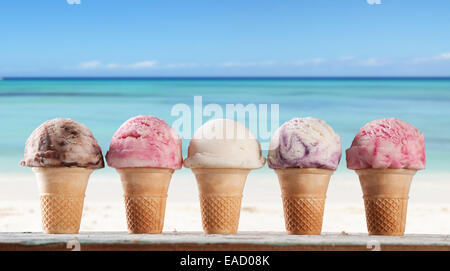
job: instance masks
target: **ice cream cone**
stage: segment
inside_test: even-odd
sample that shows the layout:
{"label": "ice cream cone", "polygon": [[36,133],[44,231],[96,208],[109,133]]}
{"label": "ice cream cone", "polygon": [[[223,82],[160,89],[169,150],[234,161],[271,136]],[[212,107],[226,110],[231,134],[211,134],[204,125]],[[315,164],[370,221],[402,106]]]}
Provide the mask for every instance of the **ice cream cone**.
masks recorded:
{"label": "ice cream cone", "polygon": [[286,232],[289,234],[314,235],[321,234],[326,194],[330,178],[334,171],[328,169],[306,168],[288,168],[284,169],[276,169],[282,193]]}
{"label": "ice cream cone", "polygon": [[89,177],[94,169],[82,168],[60,167],[51,168],[41,167],[34,167],[33,170],[36,175],[40,192],[42,220],[43,232],[53,234],[75,234],[79,232],[86,189]]}
{"label": "ice cream cone", "polygon": [[193,168],[192,170],[196,177],[199,190],[200,203],[203,229],[206,234],[236,234],[238,229],[241,205],[242,195],[246,179],[250,169],[225,169]]}
{"label": "ice cream cone", "polygon": [[163,228],[166,204],[167,192],[174,169],[152,168],[122,168],[117,170],[121,177],[124,194],[128,231],[131,233],[161,233]]}
{"label": "ice cream cone", "polygon": [[413,177],[417,170],[405,169],[363,169],[355,171],[359,176],[363,194],[365,207],[367,226],[369,235],[379,235],[400,236],[404,235],[406,220],[410,185]]}

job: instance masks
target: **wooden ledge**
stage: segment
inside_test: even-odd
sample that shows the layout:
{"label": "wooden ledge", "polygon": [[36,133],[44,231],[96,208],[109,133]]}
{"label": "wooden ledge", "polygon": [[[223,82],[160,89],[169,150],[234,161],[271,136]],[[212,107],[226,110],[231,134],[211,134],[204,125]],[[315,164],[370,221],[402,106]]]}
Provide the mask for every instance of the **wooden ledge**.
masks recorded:
{"label": "wooden ledge", "polygon": [[140,235],[123,232],[84,232],[72,235],[65,234],[59,235],[52,235],[40,233],[23,233],[11,232],[9,233],[0,233],[0,250],[61,250],[65,251],[72,250],[90,251],[97,250],[115,250],[178,251],[219,251],[223,250],[236,251],[303,251],[307,250],[322,251],[338,251],[359,250],[363,251],[378,250],[439,250],[450,251],[450,235],[408,235],[401,237],[375,236],[368,236],[367,234],[325,233],[319,236],[312,236],[289,235],[279,232],[241,232],[236,235],[208,235],[198,232],[174,232],[159,234],[146,234]]}

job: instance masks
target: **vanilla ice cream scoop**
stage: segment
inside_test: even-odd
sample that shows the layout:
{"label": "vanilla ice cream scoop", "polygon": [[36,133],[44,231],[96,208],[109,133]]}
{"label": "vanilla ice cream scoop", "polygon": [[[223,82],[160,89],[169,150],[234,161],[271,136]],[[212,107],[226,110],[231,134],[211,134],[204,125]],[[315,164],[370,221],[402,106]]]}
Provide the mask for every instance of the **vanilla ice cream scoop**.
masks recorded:
{"label": "vanilla ice cream scoop", "polygon": [[268,161],[269,167],[274,169],[287,168],[319,168],[336,170],[341,157],[341,144],[340,137],[325,121],[309,117],[307,118],[295,118],[285,123],[280,127],[272,138],[269,146]]}
{"label": "vanilla ice cream scoop", "polygon": [[231,168],[252,169],[261,168],[265,163],[265,159],[261,154],[261,148],[259,143],[255,136],[242,124],[228,119],[216,119],[206,123],[196,131],[190,143],[188,151],[188,156],[184,161],[184,166],[188,168]]}

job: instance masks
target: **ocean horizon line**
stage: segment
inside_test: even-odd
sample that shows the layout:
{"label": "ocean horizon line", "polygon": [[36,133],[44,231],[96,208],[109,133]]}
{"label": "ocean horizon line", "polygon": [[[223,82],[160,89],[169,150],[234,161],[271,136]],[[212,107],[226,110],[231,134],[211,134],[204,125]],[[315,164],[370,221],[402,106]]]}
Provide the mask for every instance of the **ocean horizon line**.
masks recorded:
{"label": "ocean horizon line", "polygon": [[19,80],[450,80],[450,76],[41,76],[28,76],[24,77],[18,76],[8,76],[6,77],[0,77],[0,80],[6,81]]}

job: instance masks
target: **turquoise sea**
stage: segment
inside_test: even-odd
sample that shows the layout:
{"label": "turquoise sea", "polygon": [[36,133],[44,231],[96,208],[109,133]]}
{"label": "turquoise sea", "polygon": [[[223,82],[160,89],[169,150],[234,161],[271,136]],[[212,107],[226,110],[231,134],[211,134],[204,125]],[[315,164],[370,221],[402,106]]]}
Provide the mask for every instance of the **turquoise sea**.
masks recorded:
{"label": "turquoise sea", "polygon": [[[307,78],[299,79],[289,78],[281,79],[271,78],[249,79],[240,78],[230,79],[219,78],[201,79],[168,79],[8,79],[0,80],[0,172],[26,172],[19,165],[26,139],[37,126],[46,120],[58,117],[68,117],[81,122],[89,127],[106,153],[111,136],[125,120],[138,114],[152,115],[165,119],[170,126],[178,117],[171,115],[171,109],[176,104],[182,103],[188,105],[193,111],[194,96],[202,96],[203,106],[212,103],[221,105],[225,111],[225,104],[279,104],[279,120],[280,124],[294,117],[302,117],[311,116],[325,120],[342,136],[343,151],[350,146],[353,137],[364,124],[371,120],[387,117],[395,117],[411,123],[424,132],[426,139],[427,171],[450,171],[450,79],[420,79],[378,78],[374,79],[352,78]],[[346,171],[345,155],[339,167],[339,172]],[[183,139],[183,150],[185,157],[189,140]]]}

